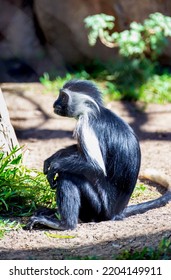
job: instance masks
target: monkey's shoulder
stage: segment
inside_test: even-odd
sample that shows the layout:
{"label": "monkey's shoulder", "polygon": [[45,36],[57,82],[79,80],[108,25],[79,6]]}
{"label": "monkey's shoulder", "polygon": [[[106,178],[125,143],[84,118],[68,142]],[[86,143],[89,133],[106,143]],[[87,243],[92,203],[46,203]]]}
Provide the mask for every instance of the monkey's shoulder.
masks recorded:
{"label": "monkey's shoulder", "polygon": [[102,130],[102,127],[106,127],[106,129],[110,129],[110,128],[116,132],[118,129],[119,133],[122,131],[124,131],[133,132],[132,128],[129,125],[129,124],[114,112],[105,107],[101,107],[100,110],[98,118],[94,117],[92,121],[96,127],[100,126]]}

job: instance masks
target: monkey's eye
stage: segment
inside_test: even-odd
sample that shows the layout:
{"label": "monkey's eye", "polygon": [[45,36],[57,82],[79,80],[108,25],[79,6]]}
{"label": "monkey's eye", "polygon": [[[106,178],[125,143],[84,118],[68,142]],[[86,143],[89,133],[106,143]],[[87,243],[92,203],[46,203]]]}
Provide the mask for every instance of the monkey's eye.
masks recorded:
{"label": "monkey's eye", "polygon": [[66,104],[68,101],[68,95],[64,93],[62,93],[61,96],[61,100],[63,104]]}

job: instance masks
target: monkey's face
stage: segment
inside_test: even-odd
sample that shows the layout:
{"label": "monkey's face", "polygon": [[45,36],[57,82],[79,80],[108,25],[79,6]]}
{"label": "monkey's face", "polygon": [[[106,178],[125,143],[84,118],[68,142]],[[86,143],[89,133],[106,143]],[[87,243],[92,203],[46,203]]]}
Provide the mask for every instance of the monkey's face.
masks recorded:
{"label": "monkey's face", "polygon": [[[60,92],[58,99],[55,102],[53,106],[54,108],[54,113],[55,113],[62,116],[70,117],[79,118],[79,116],[85,113],[87,106],[85,100],[84,95],[66,90],[64,92],[63,88]],[[85,105],[84,103],[85,101]]]}
{"label": "monkey's face", "polygon": [[64,92],[60,91],[59,97],[58,98],[54,103],[53,107],[54,109],[54,113],[55,113],[62,116],[69,116],[68,113],[68,106],[69,96]]}
{"label": "monkey's face", "polygon": [[77,119],[82,115],[85,115],[91,112],[95,112],[100,109],[99,108],[99,107],[95,100],[90,96],[86,93],[72,90],[64,87],[64,88],[60,90],[60,93],[58,98],[53,105],[55,113],[62,116],[73,117]]}

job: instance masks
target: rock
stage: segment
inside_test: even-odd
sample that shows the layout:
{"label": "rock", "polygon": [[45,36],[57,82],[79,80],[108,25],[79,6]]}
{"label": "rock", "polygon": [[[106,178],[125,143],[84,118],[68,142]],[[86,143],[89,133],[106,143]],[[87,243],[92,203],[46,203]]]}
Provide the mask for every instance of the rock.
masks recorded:
{"label": "rock", "polygon": [[164,15],[171,16],[171,2],[168,0],[164,1],[158,0],[151,0],[153,1],[146,0],[142,1],[130,0],[129,1],[125,0],[110,0],[110,5],[112,9],[112,13],[116,18],[116,22],[117,28],[120,32],[121,31],[125,29],[128,29],[131,22],[134,21],[141,22],[149,16],[149,14],[157,12],[163,13]]}
{"label": "rock", "polygon": [[68,0],[62,1],[51,0],[49,6],[49,1],[45,0],[38,0],[34,2],[34,8],[37,19],[41,29],[45,37],[47,43],[47,47],[53,58],[56,61],[63,58],[66,63],[74,64],[79,62],[83,62],[87,59],[94,59],[98,58],[103,59],[108,59],[114,56],[115,50],[108,49],[99,42],[94,48],[90,47],[88,43],[87,32],[85,28],[84,22],[84,18],[91,14],[101,13],[103,11],[101,2],[105,2],[95,0],[92,5],[92,1]]}
{"label": "rock", "polygon": [[32,81],[37,79],[44,72],[52,69],[53,63],[46,55],[45,51],[43,47],[40,43],[39,38],[37,37],[31,5],[28,4],[24,5],[25,1],[21,0],[12,0],[14,1],[6,0],[0,0],[0,46],[0,81],[13,81],[22,80]]}
{"label": "rock", "polygon": [[[121,31],[129,28],[129,24],[133,21],[141,22],[148,17],[150,13],[159,12],[171,16],[171,0],[162,1],[158,0],[147,1],[125,0],[67,0],[63,1],[55,0],[34,0],[30,1],[22,0],[0,0],[0,81],[32,81],[36,80],[45,72],[63,74],[70,67],[78,63],[84,63],[95,59],[104,60],[115,60],[118,53],[118,49],[110,49],[106,47],[99,42],[94,47],[90,47],[88,43],[87,32],[84,25],[84,18],[91,14],[104,13],[115,16],[115,31]],[[171,55],[171,50],[170,45],[165,51],[165,62],[169,63]]]}
{"label": "rock", "polygon": [[[170,15],[171,9],[171,2],[168,0],[164,1],[156,0],[151,1],[145,0],[146,1],[124,0],[110,0],[106,1],[102,0],[93,0],[95,1],[87,0],[67,0],[63,1],[51,0],[50,2],[47,0],[36,0],[34,3],[34,9],[38,22],[47,42],[47,48],[53,59],[56,63],[63,58],[66,63],[73,64],[83,62],[88,59],[114,60],[118,50],[106,48],[100,42],[93,48],[88,45],[87,35],[87,31],[85,28],[83,20],[89,15],[100,13],[104,13],[114,15],[116,19],[115,24],[116,22],[115,31],[121,31],[129,28],[129,24],[133,21],[141,22],[151,14],[149,13],[160,12],[166,15]],[[171,55],[171,51],[167,50],[169,55]]]}

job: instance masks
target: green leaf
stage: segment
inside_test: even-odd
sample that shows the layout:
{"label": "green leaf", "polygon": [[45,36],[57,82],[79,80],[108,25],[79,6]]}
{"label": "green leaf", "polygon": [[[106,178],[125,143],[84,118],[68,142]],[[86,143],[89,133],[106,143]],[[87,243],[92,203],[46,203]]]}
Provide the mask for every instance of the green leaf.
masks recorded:
{"label": "green leaf", "polygon": [[21,163],[22,158],[22,154],[19,155],[11,161],[11,164],[15,165],[19,165],[17,164]]}
{"label": "green leaf", "polygon": [[45,235],[51,238],[67,239],[71,239],[76,237],[77,236],[69,235],[63,235],[55,234],[47,232],[45,232]]}
{"label": "green leaf", "polygon": [[143,25],[136,22],[132,22],[130,25],[130,28],[135,30],[138,31],[142,32],[144,30],[144,26]]}

